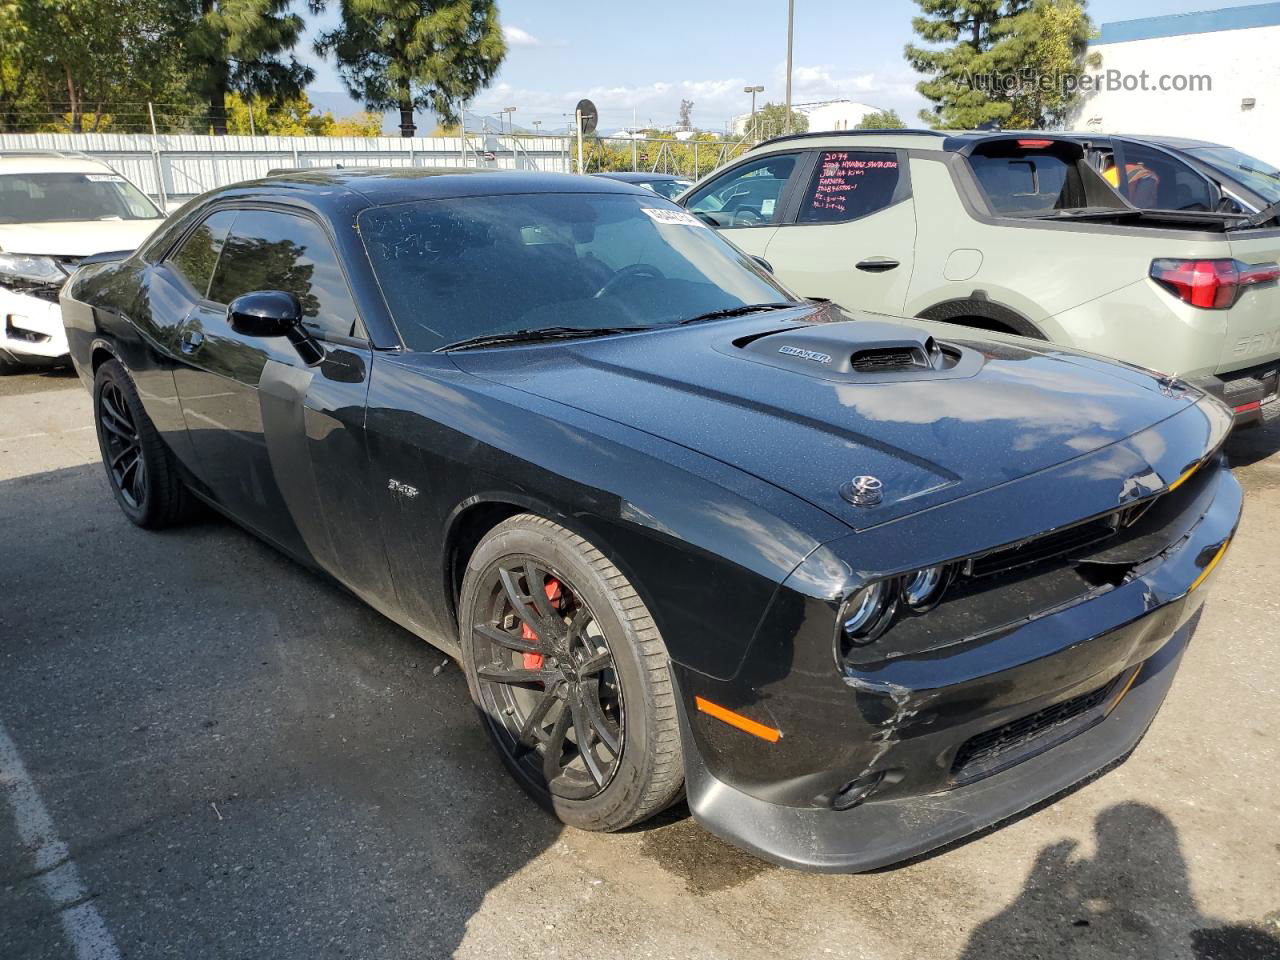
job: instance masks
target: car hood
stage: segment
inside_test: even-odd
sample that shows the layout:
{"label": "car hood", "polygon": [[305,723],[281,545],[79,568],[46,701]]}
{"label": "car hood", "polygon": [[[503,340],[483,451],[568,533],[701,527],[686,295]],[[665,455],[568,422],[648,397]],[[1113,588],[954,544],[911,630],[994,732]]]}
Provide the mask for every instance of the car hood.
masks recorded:
{"label": "car hood", "polygon": [[65,257],[80,257],[101,253],[136,249],[164,220],[157,218],[145,220],[105,220],[27,224],[0,224],[0,251],[25,254]]}
{"label": "car hood", "polygon": [[[976,340],[958,327],[903,320],[889,325],[866,315],[860,319],[826,308],[589,340],[453,353],[454,362],[466,372],[642,430],[722,461],[788,491],[859,529],[1027,476],[1130,437],[1196,403],[1200,393],[1161,381],[1154,373],[1028,341]],[[842,374],[820,357],[843,359],[871,344],[926,342],[932,333],[963,359],[948,370]],[[881,482],[881,503],[855,507],[840,490],[856,476],[873,476]]]}

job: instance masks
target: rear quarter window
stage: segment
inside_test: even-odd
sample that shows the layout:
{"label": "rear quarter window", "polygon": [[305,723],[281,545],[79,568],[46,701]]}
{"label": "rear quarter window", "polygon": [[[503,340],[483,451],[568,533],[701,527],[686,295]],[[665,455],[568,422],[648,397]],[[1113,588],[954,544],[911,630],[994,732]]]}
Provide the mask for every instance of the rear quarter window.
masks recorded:
{"label": "rear quarter window", "polygon": [[1061,156],[1051,150],[1022,148],[1014,144],[996,144],[990,152],[975,152],[968,161],[983,194],[992,211],[1001,214],[1022,214],[1045,213],[1058,209],[1069,209],[1085,205],[1085,192],[1076,157]]}

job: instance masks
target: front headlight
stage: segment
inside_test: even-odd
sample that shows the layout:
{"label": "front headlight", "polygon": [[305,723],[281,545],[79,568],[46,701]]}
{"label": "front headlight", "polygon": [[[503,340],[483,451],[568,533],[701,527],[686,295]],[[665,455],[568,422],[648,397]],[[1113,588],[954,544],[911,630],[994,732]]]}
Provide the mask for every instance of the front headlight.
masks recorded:
{"label": "front headlight", "polygon": [[928,567],[862,586],[847,597],[839,612],[839,624],[840,646],[846,649],[850,645],[864,645],[873,642],[885,632],[904,607],[909,614],[925,614],[939,603],[956,574],[957,566],[952,564]]}
{"label": "front headlight", "polygon": [[840,614],[842,631],[850,642],[860,644],[872,642],[882,633],[892,619],[897,605],[896,580],[873,582],[854,592],[845,602]]}
{"label": "front headlight", "polygon": [[901,591],[903,601],[915,612],[925,612],[935,606],[940,599],[951,577],[951,570],[945,566],[940,565],[922,569],[904,578]]}
{"label": "front headlight", "polygon": [[51,256],[29,255],[10,253],[0,253],[0,282],[17,282],[18,284],[59,285],[69,276]]}

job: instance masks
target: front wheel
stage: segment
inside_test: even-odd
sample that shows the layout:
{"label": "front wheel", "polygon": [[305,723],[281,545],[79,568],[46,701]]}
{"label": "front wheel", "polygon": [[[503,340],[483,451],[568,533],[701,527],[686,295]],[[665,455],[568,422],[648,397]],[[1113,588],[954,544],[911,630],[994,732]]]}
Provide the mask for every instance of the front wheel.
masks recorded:
{"label": "front wheel", "polygon": [[587,541],[546,518],[525,514],[504,521],[484,538],[470,559],[463,580],[459,610],[464,665],[471,693],[505,764],[528,791],[569,825],[596,831],[617,831],[658,813],[678,798],[683,786],[683,760],[666,648],[648,611],[624,575]]}
{"label": "front wheel", "polygon": [[95,373],[93,392],[96,430],[103,462],[112,491],[121,509],[131,521],[141,527],[155,529],[174,525],[186,517],[191,510],[191,499],[172,456],[144,409],[131,378],[119,362],[112,360],[102,364]]}

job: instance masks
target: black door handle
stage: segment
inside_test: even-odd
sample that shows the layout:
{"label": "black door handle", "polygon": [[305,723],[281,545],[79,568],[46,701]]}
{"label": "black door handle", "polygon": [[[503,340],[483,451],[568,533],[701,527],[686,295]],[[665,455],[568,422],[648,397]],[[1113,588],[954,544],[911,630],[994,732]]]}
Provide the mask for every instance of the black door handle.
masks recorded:
{"label": "black door handle", "polygon": [[184,331],[180,339],[180,348],[183,353],[189,355],[195,352],[203,343],[205,338],[200,330],[189,330]]}
{"label": "black door handle", "polygon": [[873,257],[861,261],[856,264],[857,269],[869,272],[882,272],[894,269],[900,265],[898,261],[890,258],[880,257]]}

